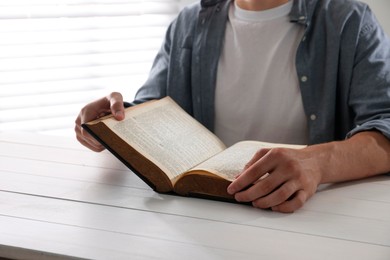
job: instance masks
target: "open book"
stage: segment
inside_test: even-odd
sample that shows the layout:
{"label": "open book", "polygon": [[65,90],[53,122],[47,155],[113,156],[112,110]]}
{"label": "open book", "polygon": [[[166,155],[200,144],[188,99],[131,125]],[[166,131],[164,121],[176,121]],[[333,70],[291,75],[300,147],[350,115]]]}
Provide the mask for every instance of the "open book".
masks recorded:
{"label": "open book", "polygon": [[170,98],[168,97],[155,101],[151,101],[126,109],[124,121],[116,121],[111,114],[83,125],[83,127],[154,190],[161,193],[173,193],[185,196],[193,196],[228,201],[234,201],[234,197],[227,193],[227,187],[243,169],[245,165],[260,148],[281,147],[301,148],[303,146],[269,143],[254,141],[242,141],[228,148],[211,132],[188,114]]}

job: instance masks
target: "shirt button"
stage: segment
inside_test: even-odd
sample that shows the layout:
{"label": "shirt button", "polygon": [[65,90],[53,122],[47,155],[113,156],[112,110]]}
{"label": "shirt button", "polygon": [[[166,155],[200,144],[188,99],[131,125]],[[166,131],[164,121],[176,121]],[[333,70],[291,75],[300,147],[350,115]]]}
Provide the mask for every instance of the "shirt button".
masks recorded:
{"label": "shirt button", "polygon": [[313,122],[314,121],[318,118],[317,117],[315,114],[311,114],[313,115],[310,115],[310,118]]}
{"label": "shirt button", "polygon": [[307,76],[302,76],[301,79],[302,82],[307,82],[308,78]]}
{"label": "shirt button", "polygon": [[306,39],[306,36],[303,36],[302,41],[303,43]]}
{"label": "shirt button", "polygon": [[301,21],[306,19],[306,17],[304,16],[300,16],[298,19]]}

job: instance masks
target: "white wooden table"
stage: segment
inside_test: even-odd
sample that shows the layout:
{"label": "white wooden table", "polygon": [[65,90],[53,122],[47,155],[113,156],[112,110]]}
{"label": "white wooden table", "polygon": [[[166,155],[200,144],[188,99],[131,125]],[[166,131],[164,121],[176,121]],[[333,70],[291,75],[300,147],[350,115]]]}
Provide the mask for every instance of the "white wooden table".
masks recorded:
{"label": "white wooden table", "polygon": [[10,134],[0,133],[0,256],[19,259],[64,259],[68,258],[109,259],[287,259],[333,259],[362,259],[367,260],[390,259],[390,176],[383,176],[356,182],[321,187],[315,196],[300,210],[292,214],[284,214],[255,209],[249,206],[159,194],[155,193],[108,152],[94,153],[82,147],[72,138],[45,136],[26,134]]}

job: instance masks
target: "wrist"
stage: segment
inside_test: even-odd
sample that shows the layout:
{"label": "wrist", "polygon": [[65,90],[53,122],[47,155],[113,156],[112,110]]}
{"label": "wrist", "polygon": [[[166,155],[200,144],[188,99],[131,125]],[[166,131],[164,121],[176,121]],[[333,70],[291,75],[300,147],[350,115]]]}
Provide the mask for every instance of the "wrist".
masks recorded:
{"label": "wrist", "polygon": [[338,171],[338,160],[336,155],[337,153],[337,142],[330,142],[328,143],[320,144],[308,146],[306,149],[309,155],[308,156],[313,160],[313,164],[315,168],[314,171],[317,176],[318,185],[321,184],[333,182]]}
{"label": "wrist", "polygon": [[309,146],[307,149],[315,159],[320,178],[320,183],[329,183],[346,181],[364,178],[380,174],[386,173],[390,171],[390,141],[380,133],[373,131],[368,131],[359,133],[349,139],[341,141],[336,141],[317,145]]}

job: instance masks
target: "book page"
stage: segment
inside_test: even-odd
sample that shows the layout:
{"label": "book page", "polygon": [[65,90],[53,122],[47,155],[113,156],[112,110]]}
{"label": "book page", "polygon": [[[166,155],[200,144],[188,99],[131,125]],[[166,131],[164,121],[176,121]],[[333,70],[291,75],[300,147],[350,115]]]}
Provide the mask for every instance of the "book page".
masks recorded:
{"label": "book page", "polygon": [[104,121],[114,132],[160,168],[172,179],[191,168],[218,153],[226,148],[224,144],[211,132],[190,116],[168,97],[164,99],[141,105],[143,107],[134,107],[127,110],[125,120],[121,121],[117,121],[113,119],[108,119]]}
{"label": "book page", "polygon": [[198,171],[198,170],[211,172],[221,177],[230,181],[234,180],[236,175],[242,172],[245,166],[258,150],[265,148],[281,147],[296,148],[296,149],[306,147],[299,145],[291,145],[271,143],[255,141],[243,141],[237,143],[215,156],[191,169],[191,171]]}

